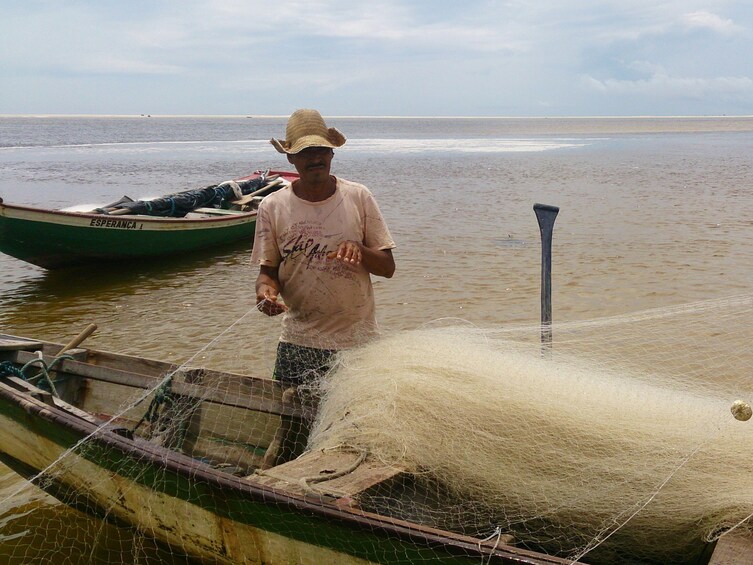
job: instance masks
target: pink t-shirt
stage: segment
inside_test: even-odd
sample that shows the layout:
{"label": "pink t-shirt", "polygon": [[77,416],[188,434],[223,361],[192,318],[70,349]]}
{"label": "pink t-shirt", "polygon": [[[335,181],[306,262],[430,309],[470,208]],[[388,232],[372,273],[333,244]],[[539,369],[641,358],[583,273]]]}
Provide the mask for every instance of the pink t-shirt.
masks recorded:
{"label": "pink t-shirt", "polygon": [[395,246],[375,199],[368,189],[360,184],[337,178],[335,193],[325,201],[311,202],[297,197],[291,188],[284,188],[263,199],[259,208],[252,257],[253,265],[277,266],[282,298],[289,309],[283,316],[281,340],[299,345],[324,349],[344,349],[363,343],[376,332],[373,290],[370,275],[362,265],[356,267],[336,260],[327,259],[327,254],[335,250],[343,240],[358,241],[370,248],[391,249]]}

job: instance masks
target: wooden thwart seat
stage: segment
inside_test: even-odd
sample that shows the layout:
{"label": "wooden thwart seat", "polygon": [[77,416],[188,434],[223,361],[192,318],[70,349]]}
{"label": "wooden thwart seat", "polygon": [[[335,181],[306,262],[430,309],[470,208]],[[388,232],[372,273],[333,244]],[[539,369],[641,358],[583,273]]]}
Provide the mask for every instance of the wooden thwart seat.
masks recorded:
{"label": "wooden thwart seat", "polygon": [[226,209],[214,208],[197,208],[193,210],[193,213],[206,215],[227,216],[238,215],[244,213],[239,210]]}
{"label": "wooden thwart seat", "polygon": [[41,350],[44,344],[40,341],[10,338],[0,338],[0,351],[17,351],[21,350],[26,351],[30,351]]}
{"label": "wooden thwart seat", "polygon": [[341,449],[332,449],[308,452],[291,461],[247,477],[251,481],[295,494],[310,495],[315,493],[336,498],[348,497],[353,498],[381,483],[395,479],[405,471],[372,459],[356,451]]}
{"label": "wooden thwart seat", "polygon": [[29,393],[29,395],[53,407],[61,408],[73,415],[81,419],[98,426],[102,425],[103,423],[90,414],[73,406],[59,398],[53,396],[50,392],[43,390],[24,380],[14,376],[8,376],[3,379],[7,385],[0,383],[0,386],[9,386],[20,391]]}

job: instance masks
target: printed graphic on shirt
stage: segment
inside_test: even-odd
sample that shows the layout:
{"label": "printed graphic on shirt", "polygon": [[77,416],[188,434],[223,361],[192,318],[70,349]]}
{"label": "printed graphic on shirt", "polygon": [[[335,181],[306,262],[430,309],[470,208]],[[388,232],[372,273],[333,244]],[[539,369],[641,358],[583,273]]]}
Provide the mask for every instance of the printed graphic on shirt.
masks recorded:
{"label": "printed graphic on shirt", "polygon": [[308,270],[327,271],[333,276],[351,278],[355,275],[352,266],[326,257],[337,250],[338,244],[343,238],[342,232],[323,234],[323,226],[317,222],[305,220],[294,224],[284,231],[280,239],[283,243],[280,248],[282,269],[286,269],[298,263],[302,267]]}

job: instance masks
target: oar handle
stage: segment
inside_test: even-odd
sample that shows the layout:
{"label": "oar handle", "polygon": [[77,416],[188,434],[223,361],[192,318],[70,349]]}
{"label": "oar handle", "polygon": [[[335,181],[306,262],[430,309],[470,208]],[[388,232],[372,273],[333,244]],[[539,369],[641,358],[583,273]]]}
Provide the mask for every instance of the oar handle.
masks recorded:
{"label": "oar handle", "polygon": [[276,178],[273,181],[266,184],[262,187],[253,192],[252,192],[237,199],[229,201],[231,204],[238,205],[243,205],[249,203],[254,197],[264,195],[269,191],[279,186],[284,185],[285,181],[281,178]]}
{"label": "oar handle", "polygon": [[551,329],[552,313],[551,289],[552,239],[554,225],[559,208],[554,206],[536,203],[533,207],[540,229],[542,245],[541,294],[541,340],[543,349],[547,350],[551,347],[552,335]]}
{"label": "oar handle", "polygon": [[97,324],[90,324],[77,336],[61,349],[58,353],[59,355],[71,349],[75,348],[79,345],[97,329]]}

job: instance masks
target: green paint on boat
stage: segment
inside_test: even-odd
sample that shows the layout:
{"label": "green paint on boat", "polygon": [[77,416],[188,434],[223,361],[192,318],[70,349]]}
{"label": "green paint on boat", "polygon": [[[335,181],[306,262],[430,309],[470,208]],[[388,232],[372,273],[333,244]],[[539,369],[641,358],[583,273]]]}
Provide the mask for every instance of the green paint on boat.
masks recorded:
{"label": "green paint on boat", "polygon": [[81,264],[119,260],[132,260],[161,256],[178,255],[246,239],[252,245],[257,212],[240,213],[233,215],[220,215],[198,219],[146,218],[135,216],[111,216],[69,213],[0,205],[0,251],[21,260],[49,269]]}

